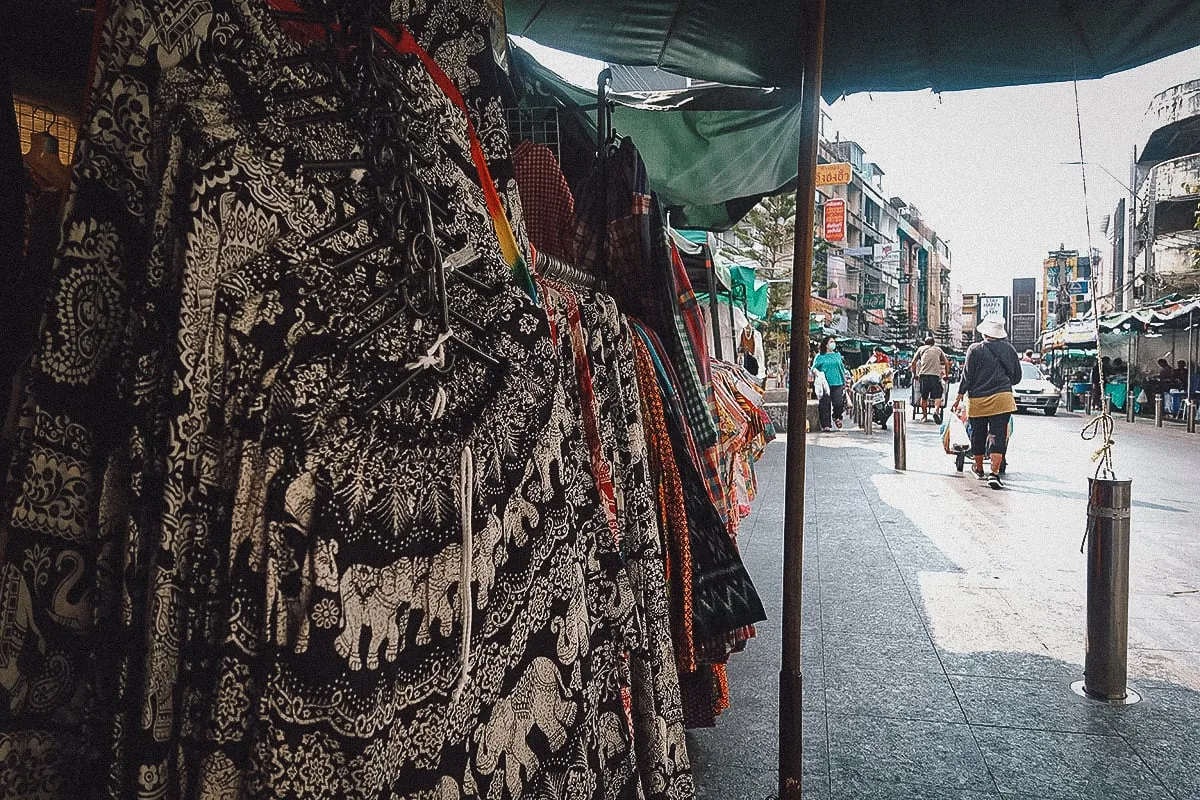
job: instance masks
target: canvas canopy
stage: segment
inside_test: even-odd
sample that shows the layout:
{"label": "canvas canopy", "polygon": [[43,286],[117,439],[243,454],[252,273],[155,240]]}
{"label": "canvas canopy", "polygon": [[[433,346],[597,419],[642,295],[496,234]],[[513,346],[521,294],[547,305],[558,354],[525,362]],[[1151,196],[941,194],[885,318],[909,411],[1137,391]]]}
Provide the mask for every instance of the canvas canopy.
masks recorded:
{"label": "canvas canopy", "polygon": [[[796,154],[800,136],[800,104],[796,91],[718,86],[710,86],[668,91],[607,93],[613,105],[612,122],[615,132],[632,140],[646,164],[649,182],[669,212],[673,227],[719,231],[730,228],[764,196],[793,188],[797,172]],[[592,140],[596,134],[596,91],[576,86],[550,70],[514,43],[511,48],[514,78],[521,92],[520,105],[531,108],[553,106],[573,115]]]}
{"label": "canvas canopy", "polygon": [[[957,0],[827,0],[822,93],[827,100],[858,91],[934,89],[939,91],[1093,78],[1137,66],[1200,43],[1200,4],[1192,0],[1010,0],[982,3]],[[627,65],[655,65],[674,73],[733,85],[793,87],[800,86],[804,53],[800,45],[802,4],[791,0],[747,0],[734,4],[710,0],[506,0],[507,31],[570,52]]]}

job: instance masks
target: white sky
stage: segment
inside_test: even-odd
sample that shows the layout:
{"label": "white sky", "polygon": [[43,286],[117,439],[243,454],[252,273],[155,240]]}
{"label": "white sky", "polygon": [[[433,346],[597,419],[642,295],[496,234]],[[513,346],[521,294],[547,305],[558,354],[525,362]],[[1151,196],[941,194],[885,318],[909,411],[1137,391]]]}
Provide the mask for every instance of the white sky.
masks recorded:
{"label": "white sky", "polygon": [[[1072,83],[1060,83],[947,93],[915,92],[859,94],[840,99],[827,109],[833,121],[825,133],[857,141],[884,171],[884,194],[900,196],[920,209],[923,217],[951,245],[952,279],[966,290],[1009,295],[1013,277],[1038,277],[1045,254],[1061,244],[1084,252],[1088,246],[1080,168],[1059,163],[1080,160]],[[1128,186],[1132,149],[1144,145],[1143,115],[1152,97],[1164,89],[1200,77],[1200,47],[1132,70],[1078,84],[1085,159],[1104,166]],[[1093,247],[1105,248],[1101,222],[1126,190],[1097,166],[1086,167]],[[570,80],[593,88],[601,63],[558,52],[520,39],[544,63]]]}

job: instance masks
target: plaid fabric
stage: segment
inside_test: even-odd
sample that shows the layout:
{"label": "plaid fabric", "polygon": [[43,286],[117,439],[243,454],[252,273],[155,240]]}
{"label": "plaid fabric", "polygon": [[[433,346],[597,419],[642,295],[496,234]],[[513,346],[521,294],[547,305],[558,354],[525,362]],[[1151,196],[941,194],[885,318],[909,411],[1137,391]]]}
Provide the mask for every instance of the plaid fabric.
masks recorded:
{"label": "plaid fabric", "polygon": [[575,200],[553,151],[547,146],[524,140],[513,151],[513,166],[520,196],[524,222],[528,238],[537,249],[570,263],[574,263],[573,237]]}

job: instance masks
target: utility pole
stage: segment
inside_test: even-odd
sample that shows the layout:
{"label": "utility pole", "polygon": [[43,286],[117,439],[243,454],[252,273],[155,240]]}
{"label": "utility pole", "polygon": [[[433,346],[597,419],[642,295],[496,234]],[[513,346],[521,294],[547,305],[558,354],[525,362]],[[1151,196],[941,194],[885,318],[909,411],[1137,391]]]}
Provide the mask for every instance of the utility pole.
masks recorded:
{"label": "utility pole", "polygon": [[1056,320],[1058,325],[1065,325],[1071,316],[1070,281],[1067,268],[1070,251],[1065,251],[1065,243],[1060,243],[1060,249],[1050,254],[1055,260],[1058,270],[1058,279],[1056,293]]}

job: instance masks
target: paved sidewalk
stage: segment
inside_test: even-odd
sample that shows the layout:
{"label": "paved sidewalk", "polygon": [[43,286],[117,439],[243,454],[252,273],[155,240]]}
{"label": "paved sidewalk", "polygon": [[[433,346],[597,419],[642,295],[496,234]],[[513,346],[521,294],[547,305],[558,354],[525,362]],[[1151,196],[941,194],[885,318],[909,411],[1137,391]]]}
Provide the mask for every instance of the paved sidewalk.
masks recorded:
{"label": "paved sidewalk", "polygon": [[[1068,684],[1081,677],[1084,648],[1085,558],[1080,554],[1092,447],[1077,436],[1085,418],[1068,415],[1052,418],[1017,416],[1008,491],[996,492],[955,470],[933,425],[910,424],[908,473],[891,470],[891,432],[868,437],[856,431],[811,436],[809,457],[808,530],[805,551],[805,794],[806,798],[980,800],[987,798],[1200,799],[1200,490],[1200,435],[1117,423],[1117,467],[1134,478],[1130,679],[1146,700],[1132,707],[1109,707],[1076,697]],[[732,705],[714,729],[690,732],[689,745],[701,798],[759,800],[776,794],[784,444],[771,444],[759,468],[761,494],[738,542],[771,615],[745,653],[733,656],[728,667]]]}

